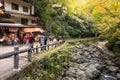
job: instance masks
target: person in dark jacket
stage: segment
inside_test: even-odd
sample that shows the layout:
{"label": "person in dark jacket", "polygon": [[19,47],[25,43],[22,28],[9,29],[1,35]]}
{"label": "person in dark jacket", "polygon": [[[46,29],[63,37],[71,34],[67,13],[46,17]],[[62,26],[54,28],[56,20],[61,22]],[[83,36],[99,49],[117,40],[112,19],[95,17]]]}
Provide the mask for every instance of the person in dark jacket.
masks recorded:
{"label": "person in dark jacket", "polygon": [[[30,36],[30,40],[29,43],[31,46],[31,48],[33,48],[35,39],[33,34],[31,32]],[[33,51],[34,53],[34,50]]]}
{"label": "person in dark jacket", "polygon": [[[48,36],[46,35],[44,38],[44,45],[47,45]],[[43,48],[46,50],[46,47]]]}

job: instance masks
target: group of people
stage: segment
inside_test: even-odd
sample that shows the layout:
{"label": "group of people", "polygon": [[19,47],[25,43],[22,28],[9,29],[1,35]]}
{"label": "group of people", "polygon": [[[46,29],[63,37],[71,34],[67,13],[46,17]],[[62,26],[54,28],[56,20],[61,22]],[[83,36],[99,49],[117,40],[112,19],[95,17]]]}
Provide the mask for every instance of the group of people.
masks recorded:
{"label": "group of people", "polygon": [[[61,37],[60,36],[56,36],[51,39],[50,38],[49,36],[42,34],[38,34],[36,37],[32,34],[28,34],[27,37],[27,43],[31,44],[32,49],[33,48],[35,40],[35,38],[37,38],[40,46],[43,46],[49,44],[55,43],[59,41]],[[43,48],[46,49],[46,47]]]}
{"label": "group of people", "polygon": [[27,43],[31,43],[33,39],[32,40],[31,35],[33,37],[32,33],[24,35],[22,34],[18,36],[13,33],[9,34],[8,36],[8,34],[4,34],[0,40],[0,44],[3,45],[10,45],[15,46],[13,45],[18,44],[22,45]]}
{"label": "group of people", "polygon": [[40,45],[41,46],[54,43],[60,40],[60,36],[56,36],[51,38],[46,35],[42,34],[43,33],[36,35],[32,33],[22,34],[21,34],[17,36],[13,33],[11,34],[9,35],[11,36],[7,36],[5,35],[0,39],[0,43],[4,43],[6,40],[8,44],[14,46],[16,44],[22,45],[25,44],[31,44],[32,49],[33,48],[36,37],[37,38]]}
{"label": "group of people", "polygon": [[3,45],[14,45],[17,40],[16,35],[12,33],[13,34],[6,35],[8,34],[4,34],[0,40],[0,44]]}

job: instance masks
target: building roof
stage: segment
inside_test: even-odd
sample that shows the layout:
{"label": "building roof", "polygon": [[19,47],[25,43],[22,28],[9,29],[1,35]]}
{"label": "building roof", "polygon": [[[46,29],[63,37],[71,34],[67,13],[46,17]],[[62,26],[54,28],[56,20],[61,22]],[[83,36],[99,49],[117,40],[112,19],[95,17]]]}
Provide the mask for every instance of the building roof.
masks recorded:
{"label": "building roof", "polygon": [[16,2],[19,3],[20,3],[28,5],[33,5],[22,0],[5,0],[3,1],[8,2],[12,1],[16,3]]}
{"label": "building roof", "polygon": [[9,27],[29,27],[26,25],[18,24],[10,23],[0,23],[0,26]]}

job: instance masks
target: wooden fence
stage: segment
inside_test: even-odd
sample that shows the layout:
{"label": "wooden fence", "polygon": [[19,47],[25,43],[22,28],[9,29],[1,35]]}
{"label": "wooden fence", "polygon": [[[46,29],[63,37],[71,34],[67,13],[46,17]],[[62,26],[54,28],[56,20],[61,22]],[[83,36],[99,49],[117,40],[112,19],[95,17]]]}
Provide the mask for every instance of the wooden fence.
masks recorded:
{"label": "wooden fence", "polygon": [[14,69],[18,69],[19,67],[19,54],[21,54],[27,52],[27,58],[30,63],[32,59],[32,51],[35,51],[33,52],[37,54],[40,52],[38,51],[48,50],[51,48],[49,47],[55,48],[61,44],[65,42],[63,41],[59,41],[61,42],[58,42],[54,44],[47,45],[41,46],[36,46],[36,48],[31,48],[31,45],[28,45],[30,46],[26,49],[19,50],[19,47],[18,46],[14,47],[14,51],[8,52],[9,53],[0,54],[0,59],[3,59],[8,58],[12,56],[14,56]]}

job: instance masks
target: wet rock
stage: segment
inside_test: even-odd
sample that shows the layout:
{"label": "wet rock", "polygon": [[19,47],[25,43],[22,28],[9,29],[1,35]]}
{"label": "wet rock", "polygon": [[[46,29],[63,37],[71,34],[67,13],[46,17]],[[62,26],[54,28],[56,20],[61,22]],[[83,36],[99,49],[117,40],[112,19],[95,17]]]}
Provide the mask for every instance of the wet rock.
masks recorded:
{"label": "wet rock", "polygon": [[77,51],[77,54],[82,54],[83,53],[80,49],[78,53]]}
{"label": "wet rock", "polygon": [[87,58],[90,59],[92,58],[89,54]]}
{"label": "wet rock", "polygon": [[95,68],[99,70],[104,67],[103,66],[103,65],[98,64],[97,62],[95,65],[94,63]]}
{"label": "wet rock", "polygon": [[61,80],[76,80],[76,79],[69,77],[65,77]]}
{"label": "wet rock", "polygon": [[97,70],[95,65],[89,65],[86,69],[85,74],[86,74],[88,78],[92,78],[99,74],[99,70]]}
{"label": "wet rock", "polygon": [[93,48],[92,51],[94,53],[97,51],[96,48]]}
{"label": "wet rock", "polygon": [[74,47],[79,49],[80,47],[81,46],[77,45]]}
{"label": "wet rock", "polygon": [[66,73],[67,76],[72,77],[70,76],[74,77],[76,73],[76,70],[74,68],[70,67],[68,71]]}
{"label": "wet rock", "polygon": [[84,46],[83,51],[89,51],[87,47],[85,47]]}
{"label": "wet rock", "polygon": [[120,68],[113,66],[108,66],[108,69],[113,72],[115,72]]}
{"label": "wet rock", "polygon": [[94,57],[98,58],[100,54],[100,53],[96,51],[94,54]]}
{"label": "wet rock", "polygon": [[60,76],[58,76],[57,80],[61,80],[63,78]]}
{"label": "wet rock", "polygon": [[78,68],[79,68],[79,64],[78,63],[70,62],[69,66],[71,67]]}
{"label": "wet rock", "polygon": [[115,64],[113,62],[109,60],[110,61],[105,61],[107,65],[112,66]]}
{"label": "wet rock", "polygon": [[84,57],[79,55],[75,55],[77,56],[73,56],[72,61],[78,63],[84,63],[82,62],[86,61]]}
{"label": "wet rock", "polygon": [[78,69],[76,73],[77,77],[77,80],[87,80],[87,75],[86,77],[85,72]]}
{"label": "wet rock", "polygon": [[103,72],[100,77],[100,80],[117,80],[117,78],[113,76],[104,74]]}
{"label": "wet rock", "polygon": [[85,51],[84,54],[85,57],[88,57],[89,56],[89,52],[87,51]]}
{"label": "wet rock", "polygon": [[75,48],[80,49],[82,49],[84,47],[81,43],[81,45],[76,45]]}
{"label": "wet rock", "polygon": [[117,73],[117,78],[120,79],[120,73]]}
{"label": "wet rock", "polygon": [[80,64],[79,67],[79,69],[84,70],[86,69],[86,65]]}

